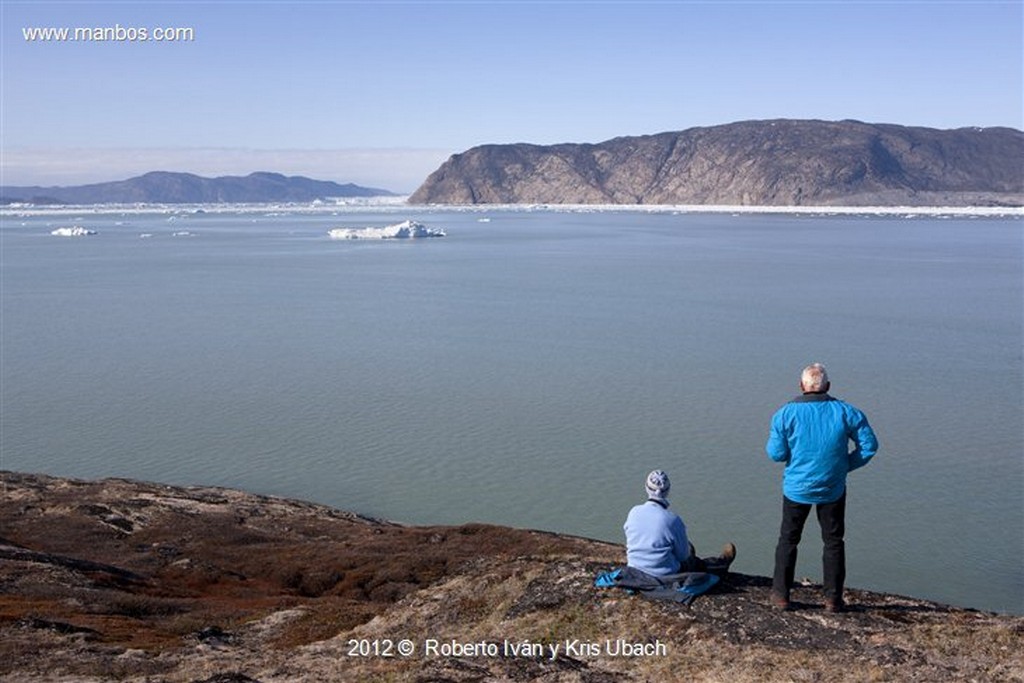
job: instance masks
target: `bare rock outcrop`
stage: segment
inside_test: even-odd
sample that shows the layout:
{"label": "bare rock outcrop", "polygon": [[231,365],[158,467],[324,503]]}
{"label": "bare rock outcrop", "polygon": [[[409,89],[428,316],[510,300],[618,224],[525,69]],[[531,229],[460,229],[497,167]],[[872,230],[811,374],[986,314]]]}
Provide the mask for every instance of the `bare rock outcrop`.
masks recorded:
{"label": "bare rock outcrop", "polygon": [[451,157],[424,182],[408,201],[417,204],[661,204],[796,206],[800,205],[955,206],[1024,206],[1024,132],[1007,128],[968,128],[947,130],[845,121],[773,120],[744,122],[643,136],[617,138],[597,144],[564,144],[545,146],[527,144],[483,145]]}

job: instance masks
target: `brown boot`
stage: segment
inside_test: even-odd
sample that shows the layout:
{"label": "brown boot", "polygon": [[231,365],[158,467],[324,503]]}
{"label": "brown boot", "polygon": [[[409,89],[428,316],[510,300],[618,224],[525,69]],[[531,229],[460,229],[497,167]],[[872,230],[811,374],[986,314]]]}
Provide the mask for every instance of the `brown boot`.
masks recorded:
{"label": "brown boot", "polygon": [[732,563],[736,556],[736,546],[730,542],[723,546],[720,557],[723,563],[727,565]]}
{"label": "brown boot", "polygon": [[703,570],[717,575],[721,577],[728,573],[728,570],[736,555],[736,549],[733,543],[726,543],[723,547],[719,556],[712,558],[705,558],[702,562],[703,566]]}
{"label": "brown boot", "polygon": [[770,595],[772,605],[776,608],[783,611],[787,611],[791,609],[791,606],[788,597],[781,596],[773,591]]}
{"label": "brown boot", "polygon": [[846,611],[846,605],[842,598],[839,598],[834,600],[827,600],[824,606],[825,611],[829,613],[841,613]]}

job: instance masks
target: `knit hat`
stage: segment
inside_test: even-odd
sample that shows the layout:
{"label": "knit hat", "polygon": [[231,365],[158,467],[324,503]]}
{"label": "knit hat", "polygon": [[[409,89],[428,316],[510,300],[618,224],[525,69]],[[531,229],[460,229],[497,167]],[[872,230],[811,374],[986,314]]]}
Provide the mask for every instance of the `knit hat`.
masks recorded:
{"label": "knit hat", "polygon": [[665,501],[671,486],[668,475],[663,470],[654,470],[648,474],[645,483],[645,488],[648,498],[663,501]]}

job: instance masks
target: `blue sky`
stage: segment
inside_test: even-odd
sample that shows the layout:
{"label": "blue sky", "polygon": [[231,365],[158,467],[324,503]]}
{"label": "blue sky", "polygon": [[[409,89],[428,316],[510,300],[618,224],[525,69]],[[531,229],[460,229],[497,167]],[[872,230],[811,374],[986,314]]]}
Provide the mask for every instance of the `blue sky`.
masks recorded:
{"label": "blue sky", "polygon": [[[597,142],[615,137],[765,118],[852,119],[933,127],[1002,126],[1024,128],[1024,4],[1021,0],[954,2],[384,2],[61,2],[0,0],[2,184],[69,184],[118,179],[155,169],[217,175],[269,170],[410,192],[449,155],[483,143]],[[34,27],[116,27],[182,27],[195,29],[193,42],[27,42],[22,29]]]}

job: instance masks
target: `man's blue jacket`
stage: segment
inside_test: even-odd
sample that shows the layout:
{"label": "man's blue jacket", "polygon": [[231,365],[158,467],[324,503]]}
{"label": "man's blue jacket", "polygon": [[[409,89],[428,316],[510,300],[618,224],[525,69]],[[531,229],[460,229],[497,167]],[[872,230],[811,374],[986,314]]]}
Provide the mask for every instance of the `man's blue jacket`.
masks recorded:
{"label": "man's blue jacket", "polygon": [[[867,464],[878,448],[878,441],[864,414],[857,408],[825,393],[807,393],[786,404],[776,412],[772,419],[770,435],[766,445],[767,454],[774,461],[786,463],[783,480],[783,494],[792,501],[809,504],[828,503],[838,500],[845,491],[847,473]],[[854,449],[850,452],[849,441],[854,442]]]}

